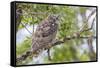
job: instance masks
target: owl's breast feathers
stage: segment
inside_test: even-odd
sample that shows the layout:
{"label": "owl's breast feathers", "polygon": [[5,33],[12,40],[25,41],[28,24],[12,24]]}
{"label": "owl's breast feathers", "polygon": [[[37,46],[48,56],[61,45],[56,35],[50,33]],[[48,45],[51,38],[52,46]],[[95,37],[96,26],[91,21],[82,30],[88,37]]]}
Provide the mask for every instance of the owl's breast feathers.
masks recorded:
{"label": "owl's breast feathers", "polygon": [[33,36],[32,41],[32,49],[33,51],[38,49],[41,48],[45,48],[46,45],[47,47],[49,43],[53,43],[51,42],[55,39],[57,31],[58,25],[57,23],[52,21],[45,20],[41,22],[37,27],[36,31]]}

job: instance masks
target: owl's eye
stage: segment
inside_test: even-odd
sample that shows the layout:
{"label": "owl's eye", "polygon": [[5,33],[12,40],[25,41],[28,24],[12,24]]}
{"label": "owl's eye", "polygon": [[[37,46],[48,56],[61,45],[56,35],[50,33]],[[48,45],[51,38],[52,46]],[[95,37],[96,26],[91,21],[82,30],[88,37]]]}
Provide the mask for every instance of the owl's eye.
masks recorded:
{"label": "owl's eye", "polygon": [[53,22],[52,26],[56,25],[54,24]]}

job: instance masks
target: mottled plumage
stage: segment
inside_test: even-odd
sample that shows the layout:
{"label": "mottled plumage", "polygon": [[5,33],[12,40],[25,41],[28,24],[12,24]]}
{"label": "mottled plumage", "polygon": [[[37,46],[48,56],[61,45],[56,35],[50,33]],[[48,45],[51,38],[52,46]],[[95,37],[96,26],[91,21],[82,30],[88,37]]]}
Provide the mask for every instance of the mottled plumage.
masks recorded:
{"label": "mottled plumage", "polygon": [[58,16],[54,15],[49,15],[51,16],[47,16],[49,17],[47,18],[40,23],[39,24],[37,27],[35,32],[32,37],[32,50],[33,52],[37,52],[42,50],[48,48],[49,45],[51,45],[56,36],[57,31],[58,27],[58,22],[57,24],[58,20]]}

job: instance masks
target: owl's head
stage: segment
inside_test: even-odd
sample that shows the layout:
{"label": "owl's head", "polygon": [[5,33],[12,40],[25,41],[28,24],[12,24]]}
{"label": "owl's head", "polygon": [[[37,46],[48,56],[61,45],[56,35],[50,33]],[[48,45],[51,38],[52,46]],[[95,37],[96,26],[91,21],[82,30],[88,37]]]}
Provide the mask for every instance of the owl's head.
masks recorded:
{"label": "owl's head", "polygon": [[49,15],[48,18],[49,21],[52,22],[56,23],[59,19],[59,15]]}

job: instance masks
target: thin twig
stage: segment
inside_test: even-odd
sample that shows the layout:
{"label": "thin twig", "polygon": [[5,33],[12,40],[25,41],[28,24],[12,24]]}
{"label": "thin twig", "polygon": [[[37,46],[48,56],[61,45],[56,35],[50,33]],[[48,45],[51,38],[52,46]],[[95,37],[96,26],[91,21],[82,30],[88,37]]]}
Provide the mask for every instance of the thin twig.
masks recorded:
{"label": "thin twig", "polygon": [[87,31],[92,29],[94,24],[95,18],[94,18],[92,22],[91,27],[80,31],[80,33]]}
{"label": "thin twig", "polygon": [[91,13],[91,15],[90,13],[88,17],[87,18],[87,22],[91,17],[96,11],[97,10],[93,10]]}
{"label": "thin twig", "polygon": [[30,34],[32,34],[23,23],[21,23]]}

